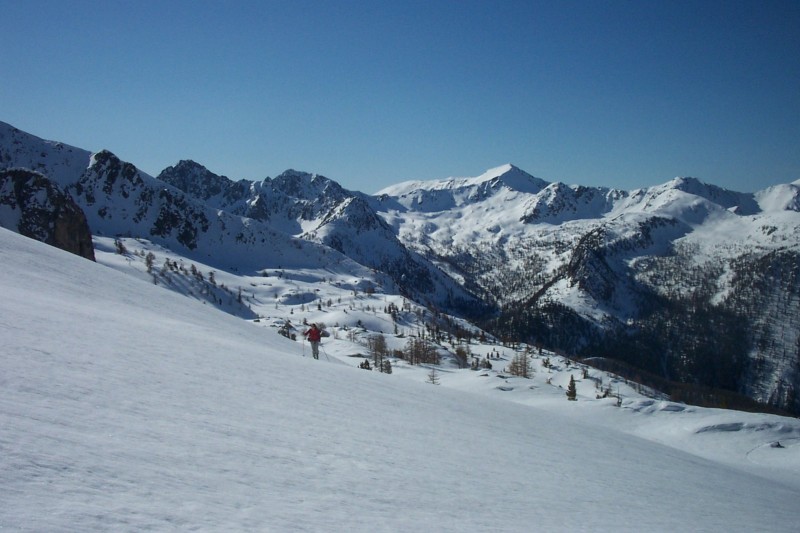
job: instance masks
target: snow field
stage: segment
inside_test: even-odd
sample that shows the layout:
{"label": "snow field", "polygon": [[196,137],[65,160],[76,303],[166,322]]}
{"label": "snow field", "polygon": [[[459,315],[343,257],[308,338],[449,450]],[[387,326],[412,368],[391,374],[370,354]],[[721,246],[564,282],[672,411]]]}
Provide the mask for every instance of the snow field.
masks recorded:
{"label": "snow field", "polygon": [[[509,378],[513,392],[497,390],[498,374],[442,368],[442,387],[424,383],[425,369],[404,369],[396,376],[350,368],[360,360],[346,357],[355,346],[344,338],[326,338],[324,347],[331,361],[302,358],[302,344],[281,337],[263,323],[254,324],[156,285],[64,253],[0,229],[0,292],[0,502],[0,528],[23,531],[139,531],[143,530],[360,531],[794,531],[800,515],[796,507],[800,484],[769,479],[775,462],[762,468],[726,462],[724,439],[742,435],[743,431],[711,432],[723,460],[682,451],[693,439],[685,433],[669,446],[653,442],[657,424],[681,412],[654,410],[641,398],[620,409],[600,401],[566,402],[561,388],[546,385],[540,372],[531,380]],[[798,437],[796,420],[751,415],[765,424],[784,422],[783,435]],[[726,413],[708,412],[704,427],[725,422]],[[647,439],[633,435],[641,419]],[[796,457],[797,447],[788,442],[784,450]],[[775,435],[766,425],[761,435]]]}

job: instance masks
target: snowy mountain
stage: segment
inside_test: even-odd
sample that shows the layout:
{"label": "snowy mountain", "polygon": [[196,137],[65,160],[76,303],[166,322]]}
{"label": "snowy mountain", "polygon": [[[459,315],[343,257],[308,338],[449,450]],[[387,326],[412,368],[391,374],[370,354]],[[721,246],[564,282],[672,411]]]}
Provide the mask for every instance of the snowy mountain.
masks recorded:
{"label": "snowy mountain", "polygon": [[734,391],[781,408],[800,413],[800,249],[800,189],[796,183],[773,187],[751,195],[728,191],[692,178],[677,178],[660,186],[630,191],[547,183],[507,164],[477,177],[403,183],[378,192],[373,204],[407,246],[427,256],[503,310],[499,317],[482,325],[503,338],[527,340],[580,356],[600,356],[620,360],[668,380]]}
{"label": "snowy mountain", "polygon": [[134,165],[122,161],[106,149],[95,154],[59,143],[46,141],[0,122],[0,161],[5,168],[30,168],[51,179],[81,207],[95,236],[134,237],[151,241],[171,250],[178,256],[202,262],[216,268],[237,271],[263,271],[267,269],[306,268],[345,273],[349,276],[365,280],[372,286],[393,285],[389,277],[359,264],[331,248],[291,236],[259,221],[229,213],[198,201],[183,192],[140,171]]}
{"label": "snowy mountain", "polygon": [[0,169],[28,168],[54,180],[85,211],[92,233],[98,236],[128,236],[151,240],[184,257],[228,270],[241,271],[292,268],[303,268],[344,272],[369,281],[364,287],[399,292],[434,309],[457,311],[466,316],[478,316],[485,307],[482,302],[426,259],[407,249],[390,228],[369,206],[364,195],[349,192],[325,177],[293,171],[260,182],[232,181],[223,176],[216,176],[197,163],[184,161],[163,171],[157,180],[106,150],[93,154],[61,143],[44,140],[0,122]]}
{"label": "snowy mountain", "polygon": [[[107,151],[96,153],[41,139],[0,122],[0,170],[23,168],[49,179],[84,211],[98,247],[128,246],[142,255],[124,255],[136,274],[181,292],[186,288],[206,302],[242,317],[262,316],[265,300],[255,296],[262,282],[248,277],[292,279],[295,286],[269,294],[275,305],[323,305],[316,288],[297,286],[304,278],[386,295],[402,296],[423,306],[442,323],[450,332],[475,330],[439,316],[440,310],[472,319],[485,330],[508,341],[522,341],[579,357],[628,365],[627,372],[686,401],[727,403],[726,393],[737,393],[797,414],[800,410],[800,181],[749,194],[728,191],[693,178],[677,178],[659,186],[629,191],[549,183],[507,164],[479,176],[397,184],[372,197],[346,190],[328,178],[292,170],[260,182],[234,181],[187,160],[166,169],[155,180]],[[151,246],[165,250],[160,274],[144,263]],[[212,274],[239,288],[235,302],[207,277]],[[207,266],[202,276],[186,277],[189,262]],[[398,325],[377,321],[374,331],[392,331]],[[685,390],[688,385],[706,386],[710,390]],[[18,226],[13,215],[4,227]]]}
{"label": "snowy mountain", "polygon": [[[800,515],[800,422],[788,417],[692,407],[644,396],[612,375],[575,364],[548,351],[525,355],[531,366],[530,378],[516,377],[501,369],[522,353],[497,344],[467,343],[473,354],[492,359],[495,368],[476,371],[442,363],[434,386],[429,365],[411,365],[396,358],[392,376],[356,368],[365,347],[356,328],[329,325],[321,361],[303,357],[305,346],[279,335],[268,320],[246,321],[137,277],[140,255],[114,251],[113,238],[98,237],[97,264],[0,228],[0,255],[3,261],[0,307],[0,451],[0,529],[19,531],[165,530],[306,531],[665,531],[794,532]],[[382,319],[370,309],[385,302],[385,296],[361,294],[355,300],[320,309],[298,305],[261,306],[285,320],[351,319],[376,324]],[[264,300],[269,291],[316,286],[322,298],[337,301],[349,288],[293,277],[271,276],[253,288],[256,299]],[[142,240],[122,238],[125,244],[154,253],[156,270],[169,252]],[[574,375],[577,401],[567,401],[564,391]],[[233,273],[219,272],[219,282],[235,279]],[[158,279],[181,278],[170,269]],[[604,388],[620,397],[601,397]],[[415,315],[401,313],[401,322]]]}
{"label": "snowy mountain", "polygon": [[335,182],[323,176],[289,170],[276,177],[257,182],[242,181],[234,182],[223,176],[215,175],[198,163],[191,161],[181,161],[176,166],[167,168],[159,174],[158,179],[179,188],[196,199],[223,211],[258,220],[295,237],[325,245],[368,267],[389,275],[402,292],[411,298],[435,307],[459,311],[463,314],[475,316],[484,308],[480,301],[422,257],[406,248],[387,224],[371,207],[364,195],[348,191]]}

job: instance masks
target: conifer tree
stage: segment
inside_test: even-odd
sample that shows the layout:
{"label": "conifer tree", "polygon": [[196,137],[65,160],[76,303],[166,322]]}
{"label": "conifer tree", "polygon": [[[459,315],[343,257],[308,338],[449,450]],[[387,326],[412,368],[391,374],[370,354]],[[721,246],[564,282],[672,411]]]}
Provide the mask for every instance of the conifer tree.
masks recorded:
{"label": "conifer tree", "polygon": [[573,376],[571,375],[570,381],[568,387],[566,394],[568,400],[575,401],[577,400],[577,394],[575,381]]}

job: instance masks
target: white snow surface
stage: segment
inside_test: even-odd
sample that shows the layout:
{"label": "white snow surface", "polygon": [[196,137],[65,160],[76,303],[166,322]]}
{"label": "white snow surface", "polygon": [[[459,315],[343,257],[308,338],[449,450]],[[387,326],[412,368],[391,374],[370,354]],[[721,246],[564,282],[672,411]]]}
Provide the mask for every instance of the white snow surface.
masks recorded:
{"label": "white snow surface", "polygon": [[539,365],[533,379],[508,377],[500,369],[481,371],[441,367],[439,387],[424,381],[429,369],[398,364],[392,375],[355,369],[354,344],[337,336],[324,339],[322,359],[311,359],[304,344],[283,338],[263,323],[240,319],[140,277],[124,274],[124,260],[112,268],[82,259],[0,228],[0,525],[2,531],[638,531],[796,531],[800,516],[800,420],[778,416],[696,408],[647,398],[626,389],[620,408],[612,398],[596,399],[592,380],[578,380],[579,401],[566,401],[563,387],[578,370],[553,355],[554,368],[545,373]]}

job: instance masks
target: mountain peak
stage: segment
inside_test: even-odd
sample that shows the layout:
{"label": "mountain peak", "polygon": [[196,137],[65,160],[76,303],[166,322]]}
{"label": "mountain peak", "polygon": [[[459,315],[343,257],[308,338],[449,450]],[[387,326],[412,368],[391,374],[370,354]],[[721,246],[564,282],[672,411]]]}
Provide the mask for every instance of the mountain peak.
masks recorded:
{"label": "mountain peak", "polygon": [[489,181],[496,180],[496,183],[501,183],[510,189],[520,192],[534,194],[540,191],[549,184],[547,182],[535,177],[522,170],[511,163],[510,163],[488,170],[482,175],[473,179],[479,183]]}
{"label": "mountain peak", "polygon": [[477,188],[484,190],[488,188],[499,188],[504,186],[508,189],[520,192],[535,194],[545,187],[548,183],[525,172],[512,164],[508,163],[488,170],[476,177],[453,177],[435,180],[415,180],[403,182],[383,189],[374,195],[401,196],[424,191],[448,191],[452,193]]}
{"label": "mountain peak", "polygon": [[304,171],[300,171],[293,169],[288,169],[283,172],[273,179],[282,179],[286,180],[291,179],[307,179],[309,180],[314,179],[315,175]]}
{"label": "mountain peak", "polygon": [[222,194],[226,197],[237,196],[244,188],[244,184],[235,183],[225,176],[218,175],[208,170],[205,166],[192,160],[181,160],[174,166],[167,167],[158,175],[158,179],[176,187],[181,190],[205,201]]}
{"label": "mountain peak", "polygon": [[174,168],[179,169],[195,170],[208,171],[207,167],[193,160],[189,159],[182,159],[176,164]]}
{"label": "mountain peak", "polygon": [[696,178],[690,177],[677,177],[663,185],[652,189],[660,193],[673,190],[701,198],[739,215],[752,215],[761,211],[755,199],[753,194],[736,192],[717,186],[708,184]]}
{"label": "mountain peak", "polygon": [[299,171],[292,169],[288,169],[271,180],[271,187],[295,199],[312,200],[322,196],[330,196],[339,200],[351,194],[340,186],[338,183],[322,175]]}
{"label": "mountain peak", "polygon": [[498,177],[510,172],[519,171],[519,167],[516,166],[510,163],[506,163],[497,167],[489,169],[484,173],[484,176],[493,175]]}

